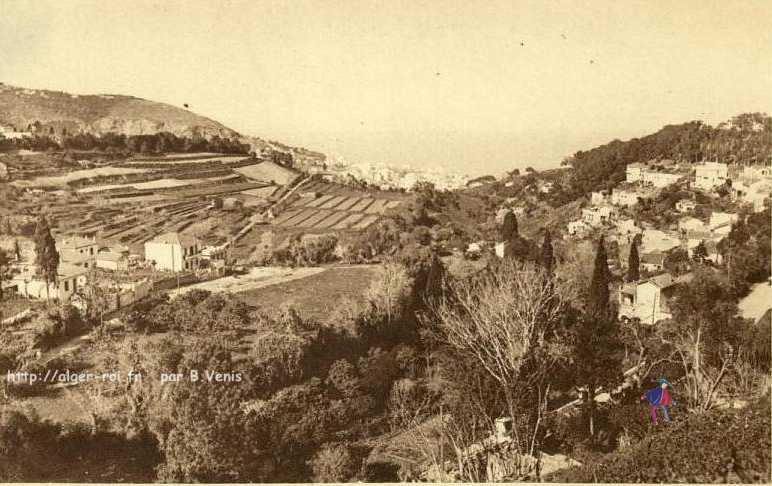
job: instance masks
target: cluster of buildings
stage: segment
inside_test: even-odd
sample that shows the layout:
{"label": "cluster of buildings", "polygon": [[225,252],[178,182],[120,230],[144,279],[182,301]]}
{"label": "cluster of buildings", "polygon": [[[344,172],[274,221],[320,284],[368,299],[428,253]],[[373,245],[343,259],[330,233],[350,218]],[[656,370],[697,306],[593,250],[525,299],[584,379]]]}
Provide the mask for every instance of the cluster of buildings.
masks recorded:
{"label": "cluster of buildings", "polygon": [[675,167],[665,161],[662,162],[665,167],[661,166],[655,169],[652,165],[640,163],[629,164],[626,168],[626,182],[631,183],[638,183],[644,186],[648,186],[658,188],[664,188],[677,182],[686,176],[682,168],[676,165]]}
{"label": "cluster of buildings", "polygon": [[432,182],[438,190],[451,190],[465,187],[470,180],[469,175],[453,172],[439,168],[415,168],[403,166],[386,165],[368,162],[350,163],[340,157],[330,158],[329,164],[325,164],[324,172],[337,176],[352,175],[357,179],[380,187],[384,189],[402,189],[409,190],[418,182]]}
{"label": "cluster of buildings", "polygon": [[77,236],[58,238],[56,243],[59,259],[56,282],[47,285],[45,279],[39,274],[35,259],[34,241],[25,237],[7,238],[0,242],[0,246],[9,251],[18,246],[19,254],[13,263],[14,275],[4,284],[4,288],[21,296],[34,299],[49,299],[76,304],[82,298],[83,290],[95,276],[97,269],[122,277],[112,282],[110,291],[117,295],[110,305],[121,307],[146,296],[152,287],[152,280],[140,270],[147,269],[170,272],[193,272],[201,268],[201,261],[218,257],[220,253],[212,251],[211,247],[203,248],[199,240],[191,236],[169,231],[144,243],[144,257],[130,253],[129,248],[122,245],[101,245],[96,239]]}
{"label": "cluster of buildings", "polygon": [[619,288],[619,317],[624,318],[638,318],[642,323],[652,324],[662,319],[669,318],[668,300],[676,284],[688,281],[689,275],[676,278],[665,270],[665,260],[671,252],[681,251],[691,259],[695,257],[695,252],[701,244],[704,249],[704,259],[718,265],[723,264],[723,256],[719,247],[719,242],[730,233],[731,227],[738,219],[738,214],[722,212],[712,212],[707,222],[691,216],[683,216],[673,230],[662,230],[654,228],[638,228],[628,222],[619,222],[616,227],[616,240],[620,245],[620,255],[626,255],[634,239],[638,234],[640,269],[646,277],[638,281],[625,284]]}
{"label": "cluster of buildings", "polygon": [[0,139],[4,138],[7,139],[20,139],[32,136],[32,133],[27,131],[19,131],[14,127],[10,125],[4,125],[0,124]]}
{"label": "cluster of buildings", "polygon": [[[682,181],[693,188],[708,192],[723,188],[730,192],[732,200],[746,203],[755,211],[762,211],[772,194],[772,168],[765,166],[732,167],[718,162],[706,162],[696,166],[692,172],[691,167],[666,161],[649,164],[631,164],[626,167],[626,180],[612,191],[599,191],[590,193],[590,205],[581,210],[581,217],[567,224],[568,235],[584,237],[602,228],[610,241],[617,241],[621,255],[627,255],[631,244],[638,244],[640,265],[644,278],[620,286],[618,290],[619,318],[635,318],[649,325],[671,316],[668,304],[676,287],[690,278],[689,274],[676,277],[665,271],[665,260],[671,252],[681,251],[693,259],[698,246],[704,249],[703,258],[717,264],[724,263],[718,243],[728,235],[739,216],[735,213],[715,211],[707,218],[699,219],[693,215],[697,205],[693,199],[683,199],[676,202],[675,209],[681,216],[676,226],[659,229],[646,224],[640,226],[632,219],[621,216],[621,209],[632,207],[642,199],[651,197],[663,188]],[[625,263],[627,258],[619,258]]]}
{"label": "cluster of buildings", "polygon": [[772,167],[768,166],[745,166],[731,179],[731,196],[734,201],[740,201],[744,202],[752,207],[753,211],[758,212],[763,211],[765,202],[772,194]]}

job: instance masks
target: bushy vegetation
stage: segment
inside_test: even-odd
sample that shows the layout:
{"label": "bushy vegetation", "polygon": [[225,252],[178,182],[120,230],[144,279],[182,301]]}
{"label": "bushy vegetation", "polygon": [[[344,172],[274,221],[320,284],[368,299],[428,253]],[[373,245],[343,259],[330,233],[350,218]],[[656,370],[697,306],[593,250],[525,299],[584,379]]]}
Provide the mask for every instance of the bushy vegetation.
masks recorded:
{"label": "bushy vegetation", "polygon": [[[0,409],[0,481],[9,482],[32,481],[36,482],[59,481],[64,482],[97,480],[102,481],[114,481],[149,482],[153,480],[152,470],[159,460],[152,437],[137,437],[130,440],[108,433],[93,434],[90,430],[73,424],[61,425],[42,420],[32,410],[4,405]],[[108,461],[112,467],[103,467]],[[115,457],[122,457],[116,462]]]}
{"label": "bushy vegetation", "polygon": [[15,139],[7,139],[0,137],[0,151],[23,149],[42,151],[64,149],[68,150],[118,152],[150,155],[154,154],[211,152],[229,154],[247,154],[250,148],[249,144],[243,144],[236,140],[214,136],[208,139],[200,136],[192,137],[180,137],[168,132],[160,132],[155,134],[127,136],[123,134],[107,133],[100,135],[96,135],[89,133],[82,133],[71,135],[64,134],[59,140],[46,135]]}
{"label": "bushy vegetation", "polygon": [[554,482],[583,483],[597,482],[622,483],[674,483],[678,482],[697,483],[731,482],[752,483],[770,483],[770,402],[767,396],[745,409],[741,410],[718,410],[702,415],[689,415],[681,417],[671,425],[651,432],[633,446],[612,455],[598,464],[591,464],[562,471],[547,479]]}
{"label": "bushy vegetation", "polygon": [[338,242],[338,238],[335,234],[312,235],[297,235],[293,237],[283,246],[274,250],[271,260],[273,263],[296,266],[302,266],[315,265],[333,262],[337,259],[336,250]]}

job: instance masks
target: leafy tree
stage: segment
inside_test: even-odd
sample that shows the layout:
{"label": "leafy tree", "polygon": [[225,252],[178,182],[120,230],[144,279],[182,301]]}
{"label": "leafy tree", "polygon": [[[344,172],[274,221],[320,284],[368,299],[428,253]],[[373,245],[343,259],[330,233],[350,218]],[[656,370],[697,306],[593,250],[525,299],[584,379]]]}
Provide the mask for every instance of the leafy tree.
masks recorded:
{"label": "leafy tree", "polygon": [[627,282],[634,282],[640,280],[640,264],[637,241],[633,241],[629,252],[628,263]]}
{"label": "leafy tree", "polygon": [[678,276],[688,272],[690,259],[687,250],[680,247],[678,247],[666,252],[663,263],[663,268],[672,274]]}
{"label": "leafy tree", "polygon": [[[242,405],[248,397],[246,382],[209,382],[203,374],[206,370],[228,372],[237,370],[228,350],[216,343],[203,343],[187,354],[177,369],[185,378],[170,388],[167,405],[171,412],[166,436],[160,438],[163,445],[164,463],[159,472],[159,479],[178,482],[230,482],[256,480],[250,473],[253,464],[257,462],[255,452],[262,445],[245,432],[246,415]],[[191,369],[201,373],[196,382],[190,379]]]}
{"label": "leafy tree", "polygon": [[59,254],[56,247],[56,243],[51,233],[48,222],[44,215],[40,215],[35,229],[34,240],[35,244],[37,272],[42,275],[46,283],[46,298],[49,299],[49,288],[52,283],[56,285],[59,262]]}
{"label": "leafy tree", "polygon": [[693,260],[700,263],[704,263],[708,256],[706,245],[704,239],[694,248],[692,255]]}

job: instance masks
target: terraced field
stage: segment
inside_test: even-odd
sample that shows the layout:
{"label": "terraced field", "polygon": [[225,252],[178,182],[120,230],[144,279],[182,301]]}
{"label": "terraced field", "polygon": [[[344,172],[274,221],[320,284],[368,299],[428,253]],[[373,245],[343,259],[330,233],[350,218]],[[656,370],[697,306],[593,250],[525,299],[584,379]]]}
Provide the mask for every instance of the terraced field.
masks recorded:
{"label": "terraced field", "polygon": [[324,182],[315,182],[303,187],[303,196],[294,201],[289,208],[274,220],[273,224],[280,227],[316,230],[332,229],[337,230],[361,230],[365,229],[375,222],[390,209],[398,207],[402,202],[391,194],[367,193],[356,191],[346,187]]}

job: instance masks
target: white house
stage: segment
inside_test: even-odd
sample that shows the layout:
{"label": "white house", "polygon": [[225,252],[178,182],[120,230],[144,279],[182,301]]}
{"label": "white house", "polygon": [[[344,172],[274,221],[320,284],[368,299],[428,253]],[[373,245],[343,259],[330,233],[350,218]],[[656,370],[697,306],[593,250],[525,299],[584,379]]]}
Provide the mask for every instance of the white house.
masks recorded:
{"label": "white house", "polygon": [[645,165],[640,163],[634,163],[626,166],[626,182],[634,183],[639,182],[643,180],[643,172],[645,168]]}
{"label": "white house", "polygon": [[95,265],[95,257],[98,250],[98,245],[95,239],[91,239],[74,236],[76,237],[63,238],[56,240],[56,246],[59,253],[61,262],[84,268],[93,268]]}
{"label": "white house", "polygon": [[200,257],[200,242],[194,237],[173,232],[169,232],[158,236],[151,240],[145,242],[145,260],[149,261],[154,263],[156,269],[163,270],[168,270],[177,272],[191,270],[198,268]]}
{"label": "white house", "polygon": [[0,125],[0,138],[13,139],[18,139],[30,137],[32,136],[31,132],[17,131],[14,126],[4,125]]}
{"label": "white house", "polygon": [[65,263],[60,263],[57,273],[57,283],[50,284],[47,290],[45,280],[41,277],[36,275],[30,270],[15,276],[11,281],[16,288],[16,292],[21,296],[36,299],[45,299],[48,297],[63,302],[67,302],[78,289],[87,283],[87,279],[86,275],[88,270],[83,267],[73,265]]}
{"label": "white house", "polygon": [[693,211],[696,207],[695,201],[687,199],[682,199],[675,203],[675,207],[678,212],[683,213]]}
{"label": "white house", "polygon": [[553,182],[547,181],[543,181],[538,184],[538,191],[541,193],[549,193],[553,190],[554,186]]}
{"label": "white house", "polygon": [[590,226],[582,220],[576,220],[568,223],[567,226],[567,231],[569,235],[585,234],[584,233],[590,230]]}
{"label": "white house", "polygon": [[704,190],[710,190],[725,183],[728,177],[728,168],[727,164],[715,162],[707,162],[697,166],[695,170],[695,187]]}
{"label": "white house", "polygon": [[648,272],[654,272],[661,271],[664,267],[664,261],[665,255],[661,252],[656,251],[652,252],[646,252],[642,254],[640,260],[641,268]]}
{"label": "white house", "polygon": [[609,206],[597,206],[599,207],[594,207],[582,209],[582,220],[590,226],[595,227],[602,225],[605,222],[609,221],[613,212],[612,208]]}
{"label": "white house", "polygon": [[681,232],[700,231],[705,231],[707,228],[705,224],[699,219],[692,217],[685,217],[680,219],[678,223],[678,228]]}
{"label": "white house", "polygon": [[605,203],[609,197],[606,191],[592,191],[590,197],[590,201],[593,206],[601,205]]}
{"label": "white house", "polygon": [[730,226],[738,220],[738,215],[733,213],[713,212],[710,217],[709,223],[709,227],[711,231],[715,231],[722,227],[726,226]]}
{"label": "white house", "polygon": [[752,182],[764,179],[772,180],[772,167],[767,165],[751,165],[749,166],[744,166],[740,175],[740,178],[745,180],[749,182]]}
{"label": "white house", "polygon": [[636,282],[628,283],[620,286],[618,294],[619,300],[619,308],[618,312],[619,318],[636,318],[645,324],[653,324],[661,320],[672,317],[669,306],[672,296],[677,284],[689,280],[688,275],[676,279],[670,273],[666,273]]}
{"label": "white house", "polygon": [[659,188],[663,188],[675,183],[679,180],[684,177],[682,174],[677,173],[663,172],[648,170],[643,172],[642,181],[643,183]]}
{"label": "white house", "polygon": [[772,180],[763,179],[750,182],[744,179],[733,181],[731,196],[734,201],[742,201],[752,206],[754,212],[760,212],[764,210],[765,206],[765,201],[772,198]]}
{"label": "white house", "polygon": [[641,233],[644,231],[639,227],[638,227],[633,219],[623,219],[615,222],[616,233],[619,240],[623,240],[629,243],[636,235]]}
{"label": "white house", "polygon": [[98,268],[114,271],[127,271],[129,266],[128,254],[121,253],[110,250],[103,250],[98,252],[95,259],[95,263]]}
{"label": "white house", "polygon": [[628,207],[633,206],[638,203],[639,199],[645,196],[645,193],[635,190],[627,189],[625,190],[616,190],[612,192],[611,197],[611,203],[618,206]]}

